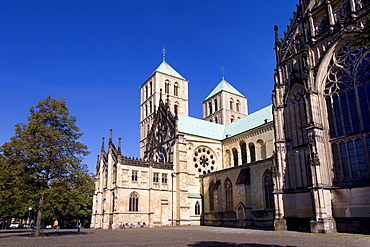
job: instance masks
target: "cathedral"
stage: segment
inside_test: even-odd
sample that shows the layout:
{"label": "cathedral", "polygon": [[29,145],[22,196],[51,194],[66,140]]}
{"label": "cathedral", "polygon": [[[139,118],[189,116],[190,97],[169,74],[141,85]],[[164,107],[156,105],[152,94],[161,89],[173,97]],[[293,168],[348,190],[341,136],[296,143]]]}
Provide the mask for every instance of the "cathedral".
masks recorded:
{"label": "cathedral", "polygon": [[112,129],[106,147],[104,137],[96,168],[96,178],[91,228],[116,229],[126,223],[144,222],[148,227],[161,226],[202,225],[240,227],[253,227],[280,230],[308,231],[317,233],[344,232],[370,233],[370,48],[352,48],[351,41],[363,28],[369,14],[370,0],[300,0],[283,37],[279,37],[278,27],[275,27],[276,68],[272,104],[253,113],[248,113],[247,98],[223,78],[202,102],[203,120],[188,116],[188,81],[164,60],[140,87],[140,158],[134,159],[121,155],[121,139],[114,145]]}

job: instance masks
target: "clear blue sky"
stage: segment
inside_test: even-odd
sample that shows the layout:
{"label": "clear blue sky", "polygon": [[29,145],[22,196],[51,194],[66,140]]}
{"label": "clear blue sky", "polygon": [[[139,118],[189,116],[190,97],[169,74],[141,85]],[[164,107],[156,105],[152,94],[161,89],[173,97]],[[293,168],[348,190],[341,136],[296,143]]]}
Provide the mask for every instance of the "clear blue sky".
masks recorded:
{"label": "clear blue sky", "polygon": [[102,137],[109,137],[109,129],[113,129],[113,138],[116,143],[118,137],[122,137],[122,151],[124,155],[137,157],[139,152],[139,87],[162,62],[162,48],[167,47],[166,61],[189,81],[189,100],[190,116],[201,118],[201,103],[220,81],[223,65],[225,72],[225,79],[248,98],[250,113],[271,104],[271,91],[273,87],[273,74],[275,66],[274,39],[274,24],[278,25],[281,37],[293,16],[298,0],[267,0],[263,1],[241,0],[208,1],[198,0],[179,1],[169,0],[2,0],[0,6],[0,145],[8,141],[14,134],[14,125],[18,123],[27,123],[28,109],[49,95],[57,99],[66,98],[66,102],[71,114],[77,117],[77,125],[84,134],[80,141],[87,144],[91,153],[84,161],[89,167],[91,172],[95,172],[96,157],[99,153]]}

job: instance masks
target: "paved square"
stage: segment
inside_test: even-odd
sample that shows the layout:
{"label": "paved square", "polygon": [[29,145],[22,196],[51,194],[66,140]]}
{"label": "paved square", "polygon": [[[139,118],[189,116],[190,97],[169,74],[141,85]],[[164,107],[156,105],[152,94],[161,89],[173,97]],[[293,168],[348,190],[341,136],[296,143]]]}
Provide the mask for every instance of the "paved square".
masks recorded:
{"label": "paved square", "polygon": [[30,232],[25,230],[12,230],[0,231],[0,246],[102,246],[181,246],[200,247],[213,246],[250,247],[258,247],[267,246],[271,247],[302,246],[354,246],[358,247],[365,246],[370,246],[370,236],[366,235],[346,234],[339,233],[335,234],[318,234],[295,232],[282,232],[258,230],[200,226],[198,227],[177,227],[145,228],[106,230],[82,229],[81,233],[77,233],[77,230],[66,230],[62,229],[56,232],[52,230],[45,230],[45,237],[37,238],[29,238]]}

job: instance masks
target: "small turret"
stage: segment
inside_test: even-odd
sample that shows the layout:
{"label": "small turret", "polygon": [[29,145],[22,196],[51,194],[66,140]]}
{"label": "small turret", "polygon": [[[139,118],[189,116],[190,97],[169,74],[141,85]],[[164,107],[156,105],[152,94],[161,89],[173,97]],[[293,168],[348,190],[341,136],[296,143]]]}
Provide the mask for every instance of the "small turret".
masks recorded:
{"label": "small turret", "polygon": [[101,152],[104,152],[105,151],[104,146],[104,139],[106,138],[102,137],[102,143],[101,148]]}
{"label": "small turret", "polygon": [[278,26],[276,25],[274,26],[275,38],[275,46],[276,58],[277,62],[279,61],[280,57],[281,44],[281,40],[279,36],[278,30]]}
{"label": "small turret", "polygon": [[121,155],[121,138],[118,138],[118,154]]}
{"label": "small turret", "polygon": [[110,129],[110,134],[109,141],[109,145],[113,144],[112,143],[112,133],[113,129]]}

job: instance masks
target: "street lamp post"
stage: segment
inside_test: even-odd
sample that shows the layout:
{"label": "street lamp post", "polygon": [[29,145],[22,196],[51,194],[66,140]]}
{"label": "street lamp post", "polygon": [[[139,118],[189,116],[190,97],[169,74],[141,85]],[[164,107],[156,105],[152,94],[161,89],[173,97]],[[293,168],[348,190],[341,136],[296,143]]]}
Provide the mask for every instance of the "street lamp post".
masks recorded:
{"label": "street lamp post", "polygon": [[32,209],[32,207],[29,207],[28,210],[29,210],[28,219],[28,230],[30,227],[30,213]]}

